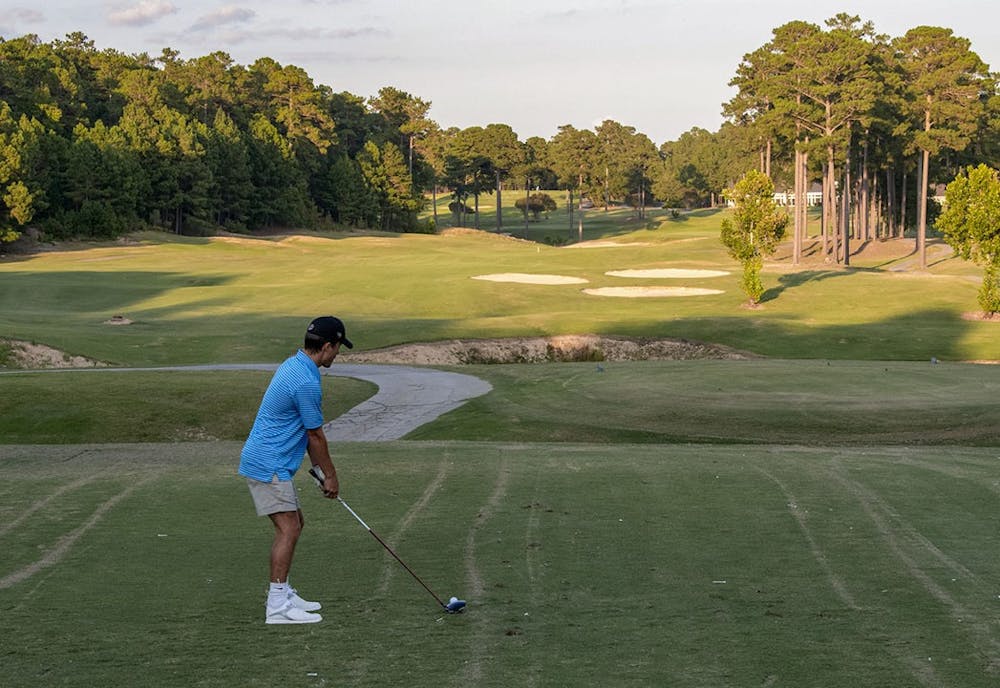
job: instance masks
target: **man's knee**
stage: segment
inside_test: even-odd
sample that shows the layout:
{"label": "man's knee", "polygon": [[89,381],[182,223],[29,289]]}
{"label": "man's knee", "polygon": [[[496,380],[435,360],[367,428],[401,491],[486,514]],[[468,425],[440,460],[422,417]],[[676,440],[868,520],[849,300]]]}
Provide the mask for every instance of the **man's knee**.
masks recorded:
{"label": "man's knee", "polygon": [[282,537],[295,540],[299,537],[303,526],[303,521],[300,515],[296,512],[281,512],[276,514],[272,514],[272,520],[274,523],[276,530]]}

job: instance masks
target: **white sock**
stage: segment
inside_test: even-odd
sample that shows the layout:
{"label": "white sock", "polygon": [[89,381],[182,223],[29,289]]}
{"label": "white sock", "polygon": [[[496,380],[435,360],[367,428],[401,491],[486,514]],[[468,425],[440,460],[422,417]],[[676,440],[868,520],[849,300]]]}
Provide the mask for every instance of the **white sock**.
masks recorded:
{"label": "white sock", "polygon": [[280,608],[286,604],[289,595],[287,582],[283,583],[275,583],[270,583],[267,601],[267,607],[274,609]]}

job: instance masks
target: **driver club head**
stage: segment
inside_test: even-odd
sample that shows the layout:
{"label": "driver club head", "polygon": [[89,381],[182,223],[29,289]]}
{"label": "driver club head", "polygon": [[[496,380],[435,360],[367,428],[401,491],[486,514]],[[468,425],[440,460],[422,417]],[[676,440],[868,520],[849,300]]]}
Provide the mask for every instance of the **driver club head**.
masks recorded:
{"label": "driver club head", "polygon": [[458,599],[457,597],[451,597],[447,605],[445,605],[445,610],[449,613],[453,614],[462,612],[466,606],[466,601]]}

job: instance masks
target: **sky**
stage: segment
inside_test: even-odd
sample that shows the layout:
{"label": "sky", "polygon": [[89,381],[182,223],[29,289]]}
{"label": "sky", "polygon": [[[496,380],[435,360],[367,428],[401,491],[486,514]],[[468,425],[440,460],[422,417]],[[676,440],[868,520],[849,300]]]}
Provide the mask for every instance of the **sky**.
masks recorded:
{"label": "sky", "polygon": [[795,19],[819,24],[842,11],[873,23],[877,31],[895,38],[920,25],[945,26],[966,39],[992,70],[1000,71],[1000,4],[986,0],[870,0],[863,2],[756,0],[749,2],[714,0],[538,0],[529,3],[506,0],[101,0],[0,0],[0,36],[11,38],[31,33],[48,42],[79,30],[95,42],[97,48],[159,56],[165,46],[177,50],[185,60],[221,50],[245,66],[264,56],[304,68],[316,83],[364,97],[374,96],[383,86],[393,86],[431,103],[430,117],[443,127],[509,123],[522,139],[553,136],[563,124],[592,129],[607,118],[633,127],[659,145],[697,126],[714,132],[722,125],[721,106],[736,93],[728,84],[743,56],[769,42],[773,29]]}

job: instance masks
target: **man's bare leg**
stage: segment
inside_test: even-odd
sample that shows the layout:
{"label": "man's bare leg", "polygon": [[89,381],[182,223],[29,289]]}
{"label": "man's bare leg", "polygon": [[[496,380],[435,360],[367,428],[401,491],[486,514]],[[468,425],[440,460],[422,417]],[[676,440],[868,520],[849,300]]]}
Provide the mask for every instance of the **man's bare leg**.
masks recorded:
{"label": "man's bare leg", "polygon": [[270,579],[272,583],[287,583],[296,545],[304,525],[304,520],[301,510],[269,514],[275,529],[270,558]]}

